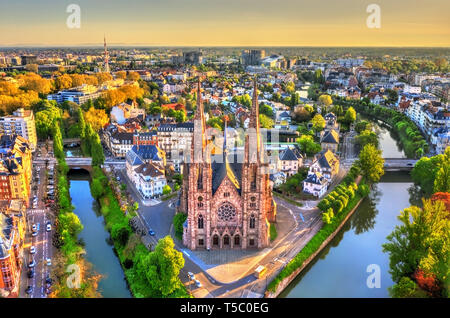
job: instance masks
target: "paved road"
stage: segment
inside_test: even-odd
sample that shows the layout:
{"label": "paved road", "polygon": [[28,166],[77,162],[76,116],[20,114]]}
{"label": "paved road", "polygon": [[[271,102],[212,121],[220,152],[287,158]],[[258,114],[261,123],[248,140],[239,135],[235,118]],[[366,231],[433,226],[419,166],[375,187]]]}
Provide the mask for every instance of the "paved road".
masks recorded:
{"label": "paved road", "polygon": [[[45,281],[50,271],[50,267],[46,265],[46,258],[52,258],[53,253],[52,240],[52,232],[46,232],[46,224],[49,220],[54,225],[50,211],[45,207],[44,196],[47,190],[48,181],[46,175],[50,166],[54,166],[55,159],[49,153],[46,148],[41,144],[39,144],[33,162],[32,195],[30,199],[30,209],[27,210],[27,230],[25,238],[23,268],[21,274],[20,290],[19,297],[39,298],[46,297],[45,290]],[[29,270],[28,264],[33,260],[35,261],[35,274],[33,278],[28,278],[27,274]],[[37,236],[32,236],[32,224],[36,224],[39,228]],[[33,286],[33,291],[29,296],[25,292],[27,286]],[[36,254],[30,254],[30,246],[34,246],[36,250]],[[33,196],[37,195],[37,205],[33,207]],[[39,181],[35,180],[39,175]]]}

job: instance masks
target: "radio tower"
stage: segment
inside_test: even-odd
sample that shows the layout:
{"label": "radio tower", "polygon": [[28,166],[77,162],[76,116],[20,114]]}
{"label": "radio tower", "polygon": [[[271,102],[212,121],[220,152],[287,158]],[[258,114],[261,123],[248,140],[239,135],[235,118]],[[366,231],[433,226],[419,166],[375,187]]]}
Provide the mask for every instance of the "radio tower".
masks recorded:
{"label": "radio tower", "polygon": [[110,72],[109,63],[109,54],[107,48],[106,41],[106,37],[104,34],[104,72],[108,73]]}

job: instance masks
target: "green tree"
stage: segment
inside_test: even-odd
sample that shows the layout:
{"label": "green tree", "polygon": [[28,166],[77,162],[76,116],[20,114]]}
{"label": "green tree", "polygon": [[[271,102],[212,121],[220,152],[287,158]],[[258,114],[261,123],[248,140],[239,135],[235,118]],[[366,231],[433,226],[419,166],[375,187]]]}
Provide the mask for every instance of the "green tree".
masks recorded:
{"label": "green tree", "polygon": [[171,187],[169,185],[165,185],[163,188],[163,195],[166,195],[171,193],[172,191]]}
{"label": "green tree", "polygon": [[420,269],[435,276],[443,288],[443,296],[448,297],[448,280],[450,273],[450,252],[450,221],[447,210],[444,203],[440,201],[423,200],[423,208],[412,206],[403,210],[398,218],[401,222],[387,238],[387,243],[383,244],[383,251],[389,253],[390,267],[390,273],[394,281],[399,283],[402,277],[411,277],[416,270]]}
{"label": "green tree", "polygon": [[263,114],[260,114],[259,116],[260,122],[260,126],[263,128],[269,129],[273,127],[274,123],[274,121],[270,118],[267,116]]}
{"label": "green tree", "polygon": [[374,132],[370,130],[363,130],[356,138],[356,143],[357,143],[362,147],[363,147],[368,144],[371,144],[378,148],[379,142],[378,137],[375,132]]}
{"label": "green tree", "polygon": [[300,147],[301,151],[305,153],[309,156],[313,155],[321,151],[321,147],[320,144],[314,142],[314,140],[312,136],[308,135],[302,135],[297,141]]}
{"label": "green tree", "polygon": [[345,122],[349,123],[349,124],[353,123],[356,119],[356,112],[354,108],[353,107],[349,107],[346,112],[344,118]]}
{"label": "green tree", "polygon": [[371,144],[365,145],[360,154],[357,163],[361,170],[362,175],[371,183],[375,183],[379,181],[382,175],[384,175],[384,159],[382,158],[382,154],[381,150],[378,150],[375,146]]}
{"label": "green tree", "polygon": [[313,118],[311,122],[312,122],[312,128],[316,133],[322,131],[324,128],[326,124],[324,119],[320,114],[316,114]]}
{"label": "green tree", "polygon": [[184,266],[185,262],[181,252],[177,251],[174,247],[174,242],[170,236],[167,236],[162,239],[160,239],[154,251],[142,256],[138,263],[138,272],[143,274],[146,278],[148,283],[156,295],[160,295],[160,297],[169,297],[178,289],[182,286],[179,276],[180,271]]}

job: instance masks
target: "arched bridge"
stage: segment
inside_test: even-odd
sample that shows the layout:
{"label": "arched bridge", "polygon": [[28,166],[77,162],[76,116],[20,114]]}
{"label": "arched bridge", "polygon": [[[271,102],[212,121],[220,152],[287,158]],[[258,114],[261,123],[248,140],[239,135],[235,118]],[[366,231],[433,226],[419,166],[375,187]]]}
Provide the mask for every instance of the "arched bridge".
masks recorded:
{"label": "arched bridge", "polygon": [[384,158],[385,162],[384,167],[385,171],[402,170],[407,171],[412,170],[414,166],[418,160],[417,159],[399,158]]}
{"label": "arched bridge", "polygon": [[[66,162],[70,169],[71,168],[83,168],[90,171],[92,166],[92,158],[90,157],[66,157]],[[125,165],[125,161],[123,160],[113,160],[109,159],[111,160],[105,160],[104,164],[109,165]]]}
{"label": "arched bridge", "polygon": [[63,139],[63,144],[66,145],[75,144],[80,145],[81,143],[81,139],[79,138],[65,138],[67,139]]}
{"label": "arched bridge", "polygon": [[[414,166],[418,160],[417,159],[399,158],[384,158],[385,161],[384,166],[384,170],[387,171],[408,171],[412,170]],[[349,166],[359,158],[353,158],[351,159],[347,159],[343,161],[343,163],[348,165]]]}

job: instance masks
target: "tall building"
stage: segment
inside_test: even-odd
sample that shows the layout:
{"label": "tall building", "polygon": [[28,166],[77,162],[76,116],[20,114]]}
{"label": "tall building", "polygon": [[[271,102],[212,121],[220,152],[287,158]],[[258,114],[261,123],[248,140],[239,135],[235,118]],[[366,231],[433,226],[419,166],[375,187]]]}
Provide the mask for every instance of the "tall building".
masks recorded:
{"label": "tall building", "polygon": [[265,51],[263,50],[258,50],[252,49],[254,50],[246,50],[242,51],[241,57],[242,61],[242,64],[247,65],[258,65],[262,62],[261,61],[265,56]]}
{"label": "tall building", "polygon": [[33,64],[37,64],[37,57],[34,55],[22,55],[21,58],[21,64],[24,65]]}
{"label": "tall building", "polygon": [[193,65],[201,64],[203,61],[203,55],[201,51],[193,51],[189,52],[183,52],[183,59],[185,64],[195,64]]}
{"label": "tall building", "polygon": [[270,186],[268,163],[264,162],[263,153],[263,144],[260,136],[259,125],[259,107],[257,99],[257,85],[255,79],[254,86],[253,102],[249,126],[249,133],[246,137],[244,154],[238,157],[238,153],[228,154],[226,135],[225,133],[223,149],[222,154],[213,154],[207,152],[209,147],[206,135],[206,127],[203,104],[202,104],[199,79],[197,98],[197,109],[194,119],[194,133],[191,145],[190,158],[183,166],[183,186],[179,204],[178,211],[187,213],[187,220],[184,225],[183,234],[183,244],[193,250],[197,249],[224,248],[246,249],[251,248],[263,248],[269,245],[269,222],[275,222],[276,211]]}
{"label": "tall building", "polygon": [[30,187],[32,176],[32,159],[31,150],[28,141],[22,137],[17,135],[5,135],[0,135],[0,200],[22,199],[26,202],[27,208],[29,204]]}
{"label": "tall building", "polygon": [[110,71],[109,62],[109,54],[107,48],[106,40],[106,36],[104,36],[104,60],[103,71],[107,73],[111,72]]}
{"label": "tall building", "polygon": [[24,110],[23,108],[19,108],[10,115],[4,117],[0,117],[0,135],[17,135],[21,136],[26,139],[29,143],[32,151],[36,149],[37,142],[37,138],[35,124],[35,119],[34,114],[32,110]]}

